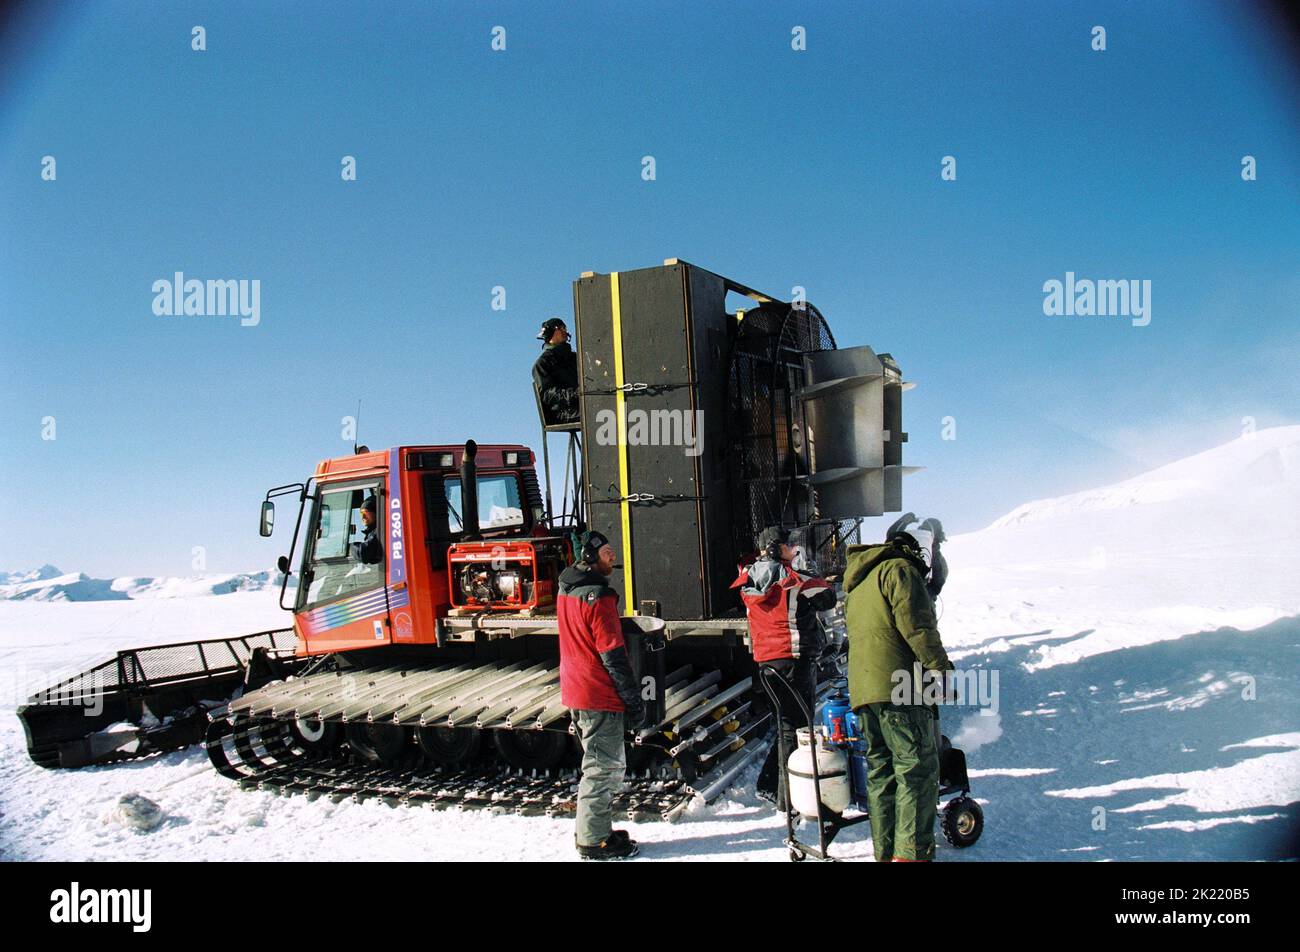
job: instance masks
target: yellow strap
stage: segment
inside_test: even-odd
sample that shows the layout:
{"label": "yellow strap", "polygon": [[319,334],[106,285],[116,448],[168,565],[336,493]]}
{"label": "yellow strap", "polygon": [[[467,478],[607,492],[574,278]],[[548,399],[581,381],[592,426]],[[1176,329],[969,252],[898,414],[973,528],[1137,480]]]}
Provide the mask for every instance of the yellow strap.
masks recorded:
{"label": "yellow strap", "polygon": [[619,276],[616,271],[610,274],[615,382],[616,388],[617,432],[619,461],[620,495],[622,499],[620,504],[621,516],[625,602],[625,612],[634,613],[636,604],[634,595],[630,504],[626,499],[630,495],[627,450],[627,429],[625,395],[623,388],[625,383],[623,362]]}

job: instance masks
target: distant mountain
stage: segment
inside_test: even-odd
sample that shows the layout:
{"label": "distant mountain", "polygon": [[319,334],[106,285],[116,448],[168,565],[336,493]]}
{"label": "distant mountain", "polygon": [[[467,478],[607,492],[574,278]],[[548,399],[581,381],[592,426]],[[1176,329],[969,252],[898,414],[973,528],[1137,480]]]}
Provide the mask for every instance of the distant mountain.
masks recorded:
{"label": "distant mountain", "polygon": [[1201,504],[1242,500],[1258,502],[1261,496],[1277,495],[1280,501],[1294,497],[1300,486],[1300,425],[1266,429],[1118,483],[1057,498],[1026,503],[991,524],[992,529],[1056,521],[1066,517],[1165,504]]}
{"label": "distant mountain", "polygon": [[1283,617],[1300,615],[1300,425],[1264,429],[1116,484],[1022,505],[982,530],[952,537],[943,548],[952,574],[944,591],[946,636],[980,629],[982,619],[1014,608],[1013,616],[1027,633],[1077,620],[1079,640],[1044,652],[1066,659],[1095,652],[1097,644],[1119,647],[1225,626],[1251,631]]}
{"label": "distant mountain", "polygon": [[1293,557],[1300,549],[1300,425],[1264,429],[1214,448],[1111,485],[1021,505],[981,531],[953,538],[981,551],[1000,550],[1021,560],[1039,557],[1058,558],[1088,554],[1093,547],[1117,544],[1117,552],[1186,552],[1189,548],[1248,551],[1263,556],[1274,550]]}
{"label": "distant mountain", "polygon": [[35,570],[24,572],[0,572],[0,585],[8,585],[39,581],[55,578],[63,574],[60,569],[52,565],[46,564]]}
{"label": "distant mountain", "polygon": [[279,573],[269,572],[202,575],[190,577],[121,577],[110,579],[92,578],[83,573],[62,573],[54,566],[47,565],[30,572],[0,573],[0,600],[60,601],[75,602],[138,599],[199,597],[243,591],[257,591],[280,586]]}

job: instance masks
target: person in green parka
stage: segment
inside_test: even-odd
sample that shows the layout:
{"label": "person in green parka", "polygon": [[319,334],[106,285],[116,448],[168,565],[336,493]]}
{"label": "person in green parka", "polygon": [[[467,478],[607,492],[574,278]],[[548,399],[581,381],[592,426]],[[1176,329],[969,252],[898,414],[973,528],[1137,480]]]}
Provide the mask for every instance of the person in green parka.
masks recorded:
{"label": "person in green parka", "polygon": [[940,776],[936,706],[926,703],[918,672],[941,672],[953,669],[941,642],[933,604],[948,571],[937,546],[943,539],[942,525],[934,518],[918,524],[910,512],[895,523],[882,544],[849,547],[844,582],[849,653],[849,695],[867,745],[868,795],[875,858],[879,861],[928,861],[933,860]]}

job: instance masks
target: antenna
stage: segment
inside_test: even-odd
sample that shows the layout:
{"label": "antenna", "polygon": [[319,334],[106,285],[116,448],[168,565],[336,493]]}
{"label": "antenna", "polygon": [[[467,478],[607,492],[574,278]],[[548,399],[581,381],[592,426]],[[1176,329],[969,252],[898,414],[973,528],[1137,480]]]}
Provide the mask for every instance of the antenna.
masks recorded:
{"label": "antenna", "polygon": [[359,397],[358,399],[356,415],[354,419],[354,443],[353,450],[355,455],[359,452],[358,447],[359,426],[360,416],[361,400]]}

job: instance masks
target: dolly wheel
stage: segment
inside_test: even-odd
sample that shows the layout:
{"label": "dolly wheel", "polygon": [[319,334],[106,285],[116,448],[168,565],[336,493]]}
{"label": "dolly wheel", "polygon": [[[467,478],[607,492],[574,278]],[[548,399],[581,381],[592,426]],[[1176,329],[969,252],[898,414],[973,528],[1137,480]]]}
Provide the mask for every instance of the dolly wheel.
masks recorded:
{"label": "dolly wheel", "polygon": [[979,838],[983,829],[984,821],[981,807],[975,800],[967,796],[961,796],[949,802],[942,812],[941,827],[946,840],[955,847],[963,848],[973,845]]}
{"label": "dolly wheel", "polygon": [[493,731],[493,740],[499,755],[504,762],[512,767],[530,770],[544,770],[558,765],[570,750],[570,737],[566,732],[543,730],[498,730]]}
{"label": "dolly wheel", "polygon": [[793,848],[789,849],[789,858],[791,862],[804,862],[807,856],[800,850]]}

